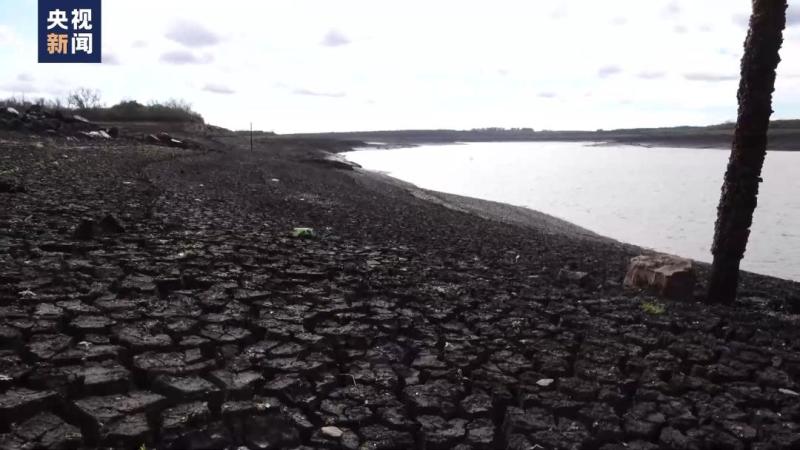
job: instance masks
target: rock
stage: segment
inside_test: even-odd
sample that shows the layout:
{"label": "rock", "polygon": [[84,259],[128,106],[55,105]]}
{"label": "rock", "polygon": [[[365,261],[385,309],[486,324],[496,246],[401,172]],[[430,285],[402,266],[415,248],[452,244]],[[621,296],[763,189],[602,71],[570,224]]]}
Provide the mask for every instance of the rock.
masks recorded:
{"label": "rock", "polygon": [[320,430],[323,435],[333,438],[337,439],[341,437],[344,433],[343,432],[340,428],[333,426],[325,426],[320,429]]}
{"label": "rock", "polygon": [[230,393],[246,395],[254,390],[256,386],[263,382],[263,376],[259,373],[251,371],[247,371],[236,373],[232,373],[226,370],[218,370],[209,374],[210,379],[222,387]]}
{"label": "rock", "polygon": [[482,417],[489,416],[492,410],[492,401],[491,397],[482,391],[477,392],[472,394],[463,399],[459,404],[468,417]]}
{"label": "rock", "polygon": [[182,404],[167,409],[161,413],[162,423],[162,430],[168,432],[188,428],[189,426],[206,423],[211,415],[207,403],[203,402],[194,402],[192,403]]}
{"label": "rock", "polygon": [[5,325],[0,325],[0,349],[12,349],[16,347],[21,344],[22,340],[22,333],[15,328]]}
{"label": "rock", "polygon": [[587,272],[569,270],[567,269],[560,269],[558,273],[557,277],[559,281],[564,281],[579,284],[581,284],[587,281],[588,276]]}
{"label": "rock", "polygon": [[467,437],[466,442],[474,446],[473,448],[489,448],[494,440],[495,428],[494,423],[490,420],[486,418],[481,418],[469,423],[467,427]]}
{"label": "rock", "polygon": [[145,350],[162,349],[171,347],[173,343],[169,335],[162,333],[154,333],[149,330],[143,325],[129,324],[131,325],[125,325],[114,330],[114,334],[119,341],[133,350],[137,352]]}
{"label": "rock", "polygon": [[185,376],[192,375],[208,371],[214,367],[215,361],[203,358],[201,352],[198,350],[191,349],[184,352],[161,353],[147,352],[134,356],[133,363],[135,368],[143,371],[152,376],[163,374],[178,376]]}
{"label": "rock", "polygon": [[220,390],[215,385],[208,381],[197,376],[178,377],[167,375],[161,375],[156,378],[153,384],[153,390],[164,395],[169,398],[174,398],[180,400],[198,400],[203,398],[218,397]]}
{"label": "rock", "polygon": [[99,236],[122,233],[126,230],[124,228],[115,217],[109,214],[103,217],[99,222],[92,219],[82,219],[75,229],[73,235],[75,239],[84,240],[88,240]]}
{"label": "rock", "polygon": [[696,279],[692,260],[670,255],[659,254],[657,255],[643,255],[632,258],[624,282],[625,287],[651,290],[664,297],[674,299],[688,299],[692,295]]}
{"label": "rock", "polygon": [[82,380],[82,388],[86,393],[90,393],[94,395],[107,395],[126,392],[130,384],[130,373],[126,368],[115,361],[110,361],[92,364],[88,364],[76,367],[73,372]]}
{"label": "rock", "polygon": [[[82,428],[94,437],[103,436],[112,441],[127,440],[126,436],[137,437],[141,434],[146,434],[150,431],[144,413],[153,413],[161,408],[166,399],[158,394],[146,391],[135,391],[127,394],[89,397],[74,401],[76,419],[81,422]],[[135,444],[140,445],[142,441]]]}
{"label": "rock", "polygon": [[[390,449],[392,448],[405,449],[414,447],[414,440],[413,436],[410,432],[395,430],[379,425],[370,425],[359,428],[359,431],[365,442],[358,448],[363,449]],[[346,433],[343,439],[343,444],[347,436]]]}
{"label": "rock", "polygon": [[180,140],[173,137],[169,134],[165,132],[161,132],[155,135],[151,134],[145,136],[145,141],[152,144],[165,145],[171,147],[186,149],[190,147],[189,143],[186,141]]}
{"label": "rock", "polygon": [[9,115],[17,117],[20,117],[20,115],[19,111],[12,107],[7,107],[5,110],[5,112]]}
{"label": "rock", "polygon": [[57,416],[48,412],[43,412],[22,423],[15,426],[13,432],[24,441],[28,442],[31,448],[61,449],[72,448],[78,448],[82,441],[82,436],[80,430],[76,427],[67,423]]}
{"label": "rock", "polygon": [[97,131],[80,132],[77,134],[93,139],[111,139],[111,136],[103,130],[95,130]]}
{"label": "rock", "polygon": [[407,386],[403,391],[403,395],[407,402],[418,411],[425,413],[443,412],[447,415],[455,410],[455,402],[461,394],[462,388],[445,380],[440,379],[434,380],[422,385]]}
{"label": "rock", "polygon": [[421,426],[422,438],[428,448],[451,448],[465,437],[467,420],[461,419],[457,419],[447,420],[439,416],[425,415],[421,415],[417,419]]}
{"label": "rock", "polygon": [[185,142],[173,138],[168,141],[168,145],[173,146],[171,147],[185,148],[183,149],[188,148],[188,146]]}
{"label": "rock", "polygon": [[69,327],[73,330],[82,333],[98,333],[103,332],[110,327],[115,324],[115,321],[105,316],[80,315],[74,319],[69,323]]}
{"label": "rock", "polygon": [[108,214],[102,218],[98,224],[101,233],[106,234],[113,234],[124,233],[125,230],[121,223],[111,214]]}
{"label": "rock", "polygon": [[152,440],[152,433],[145,414],[135,414],[135,415],[123,417],[109,424],[101,430],[101,442],[105,445],[112,446],[116,448],[138,448]]}
{"label": "rock", "polygon": [[0,395],[0,423],[9,423],[20,420],[43,411],[56,401],[57,395],[55,391],[36,391],[23,388],[12,389],[13,388]]}
{"label": "rock", "polygon": [[503,431],[508,439],[515,433],[526,432],[524,433],[547,430],[553,428],[554,422],[552,413],[539,408],[534,408],[524,409],[516,407],[509,407],[506,412],[502,426]]}
{"label": "rock", "polygon": [[537,381],[536,384],[541,387],[548,387],[554,383],[554,379],[548,378],[544,378]]}

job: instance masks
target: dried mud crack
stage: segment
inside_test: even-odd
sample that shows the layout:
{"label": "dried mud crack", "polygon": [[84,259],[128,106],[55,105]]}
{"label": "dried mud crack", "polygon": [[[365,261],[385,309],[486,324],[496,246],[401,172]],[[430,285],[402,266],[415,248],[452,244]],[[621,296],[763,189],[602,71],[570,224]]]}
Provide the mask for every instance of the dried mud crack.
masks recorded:
{"label": "dried mud crack", "polygon": [[[206,143],[207,150],[189,150],[143,145],[122,140],[86,143],[9,134],[0,136],[0,173],[25,185],[0,194],[0,449],[64,448],[296,449],[800,449],[800,322],[797,318],[798,284],[746,274],[740,304],[732,308],[710,308],[694,303],[666,303],[665,315],[649,315],[640,308],[647,295],[623,291],[620,285],[627,260],[639,250],[623,244],[553,230],[483,219],[421,199],[377,176],[320,163],[319,144],[282,139],[260,144],[255,152],[244,151],[234,136]],[[293,239],[288,232],[298,226],[314,227],[317,239]],[[590,274],[578,285],[557,275],[564,268]]]}

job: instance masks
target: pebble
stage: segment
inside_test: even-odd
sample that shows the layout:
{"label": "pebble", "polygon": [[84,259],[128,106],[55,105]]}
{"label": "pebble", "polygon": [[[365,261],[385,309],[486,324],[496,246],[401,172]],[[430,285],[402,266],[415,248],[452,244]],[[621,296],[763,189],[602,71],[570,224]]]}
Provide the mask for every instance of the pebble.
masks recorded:
{"label": "pebble", "polygon": [[343,435],[343,431],[339,428],[334,426],[326,426],[321,428],[321,433],[329,437],[335,438],[339,438]]}

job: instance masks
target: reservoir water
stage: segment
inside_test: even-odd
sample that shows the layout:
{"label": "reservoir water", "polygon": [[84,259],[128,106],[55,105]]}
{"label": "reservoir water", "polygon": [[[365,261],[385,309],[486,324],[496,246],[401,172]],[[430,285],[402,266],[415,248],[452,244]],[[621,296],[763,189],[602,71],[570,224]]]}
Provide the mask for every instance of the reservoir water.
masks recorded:
{"label": "reservoir water", "polygon": [[[729,150],[599,145],[588,143],[527,142],[523,143],[476,143],[449,145],[434,145],[388,150],[360,150],[347,153],[346,157],[369,170],[380,171],[424,188],[522,206],[550,214],[614,239],[707,262],[711,260],[710,249],[722,181],[729,154]],[[800,152],[771,151],[767,154],[750,240],[741,268],[751,271],[800,281]]]}

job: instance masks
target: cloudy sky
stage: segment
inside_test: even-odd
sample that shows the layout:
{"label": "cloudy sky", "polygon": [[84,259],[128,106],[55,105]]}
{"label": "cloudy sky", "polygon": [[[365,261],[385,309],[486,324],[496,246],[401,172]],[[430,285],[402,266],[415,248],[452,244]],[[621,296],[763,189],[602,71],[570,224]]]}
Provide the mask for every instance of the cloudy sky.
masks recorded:
{"label": "cloudy sky", "polygon": [[[103,64],[36,64],[36,0],[0,0],[0,96],[61,97],[74,87],[85,86],[99,89],[108,105],[127,98],[143,101],[179,98],[187,100],[211,123],[242,130],[251,120],[256,128],[281,132],[418,128],[531,127],[538,129],[585,129],[715,123],[735,119],[738,70],[750,7],[750,0],[577,0],[520,1],[418,0],[390,1],[313,0],[273,1],[107,0],[103,2]],[[776,118],[800,118],[800,3],[790,8],[774,104]]]}

